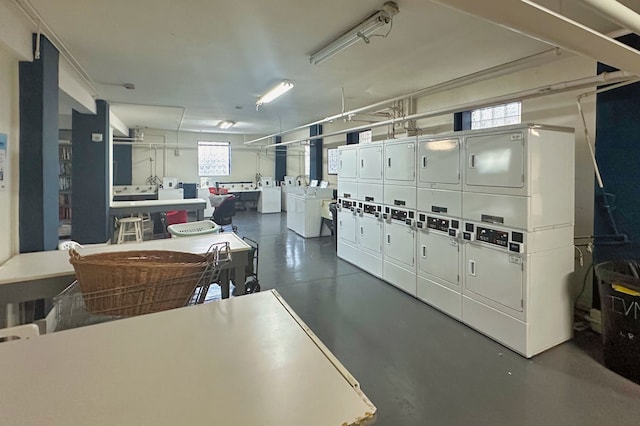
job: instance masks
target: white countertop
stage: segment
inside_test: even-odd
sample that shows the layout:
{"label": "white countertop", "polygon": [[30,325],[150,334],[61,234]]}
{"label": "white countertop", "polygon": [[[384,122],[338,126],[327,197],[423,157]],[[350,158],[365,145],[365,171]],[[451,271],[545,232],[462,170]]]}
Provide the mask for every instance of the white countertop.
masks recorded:
{"label": "white countertop", "polygon": [[[64,276],[74,275],[74,268],[69,262],[68,251],[61,250],[47,251],[21,254],[14,256],[0,266],[0,285]],[[77,251],[83,255],[105,252],[136,250],[163,250],[180,251],[194,253],[205,253],[213,243],[224,242],[229,242],[231,252],[249,250],[250,246],[234,233],[228,232],[217,234],[210,234],[199,236],[163,239],[112,245],[101,244],[88,246]]]}
{"label": "white countertop", "polygon": [[186,205],[203,203],[207,204],[206,200],[199,198],[193,199],[181,199],[159,200],[126,201],[111,201],[110,206],[112,208],[142,207],[161,206],[182,205]]}
{"label": "white countertop", "polygon": [[2,392],[0,406],[3,422],[14,425],[179,425],[330,425],[365,424],[373,419],[376,409],[360,389],[358,383],[286,304],[274,290],[218,302],[193,306],[40,336],[27,340],[0,343],[0,388]]}

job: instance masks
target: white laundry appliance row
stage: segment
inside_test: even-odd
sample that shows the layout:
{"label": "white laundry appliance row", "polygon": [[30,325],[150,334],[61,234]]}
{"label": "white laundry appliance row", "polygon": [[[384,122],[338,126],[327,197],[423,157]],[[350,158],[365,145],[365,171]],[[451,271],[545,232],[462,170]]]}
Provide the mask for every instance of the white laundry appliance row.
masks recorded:
{"label": "white laundry appliance row", "polygon": [[[530,357],[571,337],[571,294],[568,284],[573,267],[574,163],[574,137],[572,129],[527,124],[479,131],[456,132],[444,135],[424,136],[368,144],[340,147],[338,181],[339,205],[338,244],[339,256],[469,325],[525,356]],[[366,257],[358,242],[376,234],[359,225],[365,222],[364,206],[382,198],[376,219],[380,235],[381,251],[373,260],[380,266],[373,268],[371,256]]]}
{"label": "white laundry appliance row", "polygon": [[322,226],[322,201],[333,199],[333,189],[307,186],[309,187],[289,187],[287,194],[287,227],[304,238],[312,238],[327,235],[330,231]]}

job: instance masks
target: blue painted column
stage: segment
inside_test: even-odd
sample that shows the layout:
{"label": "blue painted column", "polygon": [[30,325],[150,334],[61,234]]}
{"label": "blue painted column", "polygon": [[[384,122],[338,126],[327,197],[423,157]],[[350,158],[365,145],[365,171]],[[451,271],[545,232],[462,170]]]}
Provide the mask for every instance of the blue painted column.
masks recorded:
{"label": "blue painted column", "polygon": [[109,104],[103,100],[96,101],[97,114],[83,114],[74,110],[72,116],[72,138],[73,158],[72,181],[73,194],[72,215],[72,238],[82,244],[103,243],[109,238],[109,229],[112,225],[109,221],[109,190],[110,186],[109,177]]}
{"label": "blue painted column", "polygon": [[[596,158],[604,184],[604,190],[595,185],[594,214],[594,264],[614,259],[640,259],[640,174],[640,167],[637,162],[640,157],[640,122],[637,115],[640,110],[640,82],[596,95]],[[640,49],[640,37],[634,34],[630,34],[617,40],[636,49]],[[600,308],[600,301],[597,280],[593,281],[593,307]],[[597,73],[615,71],[615,69],[603,64],[598,64]]]}
{"label": "blue painted column", "polygon": [[[323,158],[322,154],[323,142],[322,138],[310,139],[310,180],[322,180],[323,176],[322,169]],[[310,136],[313,137],[322,135],[323,131],[322,125],[314,125],[310,127]]]}
{"label": "blue painted column", "polygon": [[[275,147],[275,177],[276,182],[280,182],[284,180],[284,176],[286,175],[287,165],[287,146],[285,145]],[[281,136],[275,136],[275,143],[279,143],[283,141]]]}
{"label": "blue painted column", "polygon": [[[21,253],[56,249],[58,244],[59,206],[58,122],[58,71],[59,53],[46,37],[41,36],[40,45],[40,58],[30,62],[20,62],[19,67],[20,154],[19,163],[20,182],[19,187],[19,231],[20,249]],[[36,44],[37,35],[33,34],[34,53]]]}

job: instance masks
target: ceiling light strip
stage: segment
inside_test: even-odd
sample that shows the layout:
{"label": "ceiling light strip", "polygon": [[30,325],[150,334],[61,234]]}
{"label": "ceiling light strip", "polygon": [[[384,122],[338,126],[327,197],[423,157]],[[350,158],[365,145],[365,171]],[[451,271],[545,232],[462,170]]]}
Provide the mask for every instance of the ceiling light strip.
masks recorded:
{"label": "ceiling light strip", "polygon": [[259,98],[256,103],[256,106],[260,106],[266,103],[268,103],[283,95],[285,93],[292,89],[294,86],[292,82],[288,80],[284,80],[275,86],[266,93]]}
{"label": "ceiling light strip", "polygon": [[325,61],[361,40],[369,42],[368,37],[375,33],[379,29],[389,24],[391,20],[399,11],[398,6],[393,2],[387,2],[381,8],[333,41],[310,55],[310,63],[317,65]]}

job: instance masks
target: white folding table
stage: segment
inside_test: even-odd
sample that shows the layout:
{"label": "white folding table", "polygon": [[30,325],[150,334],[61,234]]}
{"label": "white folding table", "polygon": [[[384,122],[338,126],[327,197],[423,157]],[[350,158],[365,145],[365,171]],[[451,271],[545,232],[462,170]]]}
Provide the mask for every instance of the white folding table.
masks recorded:
{"label": "white folding table", "polygon": [[315,426],[366,424],[374,420],[376,409],[361,390],[358,383],[274,290],[238,298],[182,308],[45,335],[22,341],[13,341],[0,344],[0,390],[0,411],[4,423],[15,425],[143,425],[298,425]]}
{"label": "white folding table", "polygon": [[[0,303],[7,304],[13,304],[32,300],[51,298],[58,294],[75,279],[75,273],[73,267],[69,262],[69,254],[65,251],[56,250],[21,254],[14,256],[0,266]],[[236,294],[244,294],[245,268],[249,260],[248,255],[251,247],[234,233],[226,232],[218,234],[210,234],[199,236],[153,240],[115,245],[107,245],[103,244],[88,246],[77,251],[84,255],[108,252],[135,250],[165,250],[178,251],[201,254],[206,252],[212,244],[228,242],[233,257],[228,267],[234,270],[237,283]],[[228,297],[229,291],[228,282],[222,284],[222,297]],[[16,311],[15,305],[6,311],[10,314]],[[8,318],[8,326],[13,322]]]}

